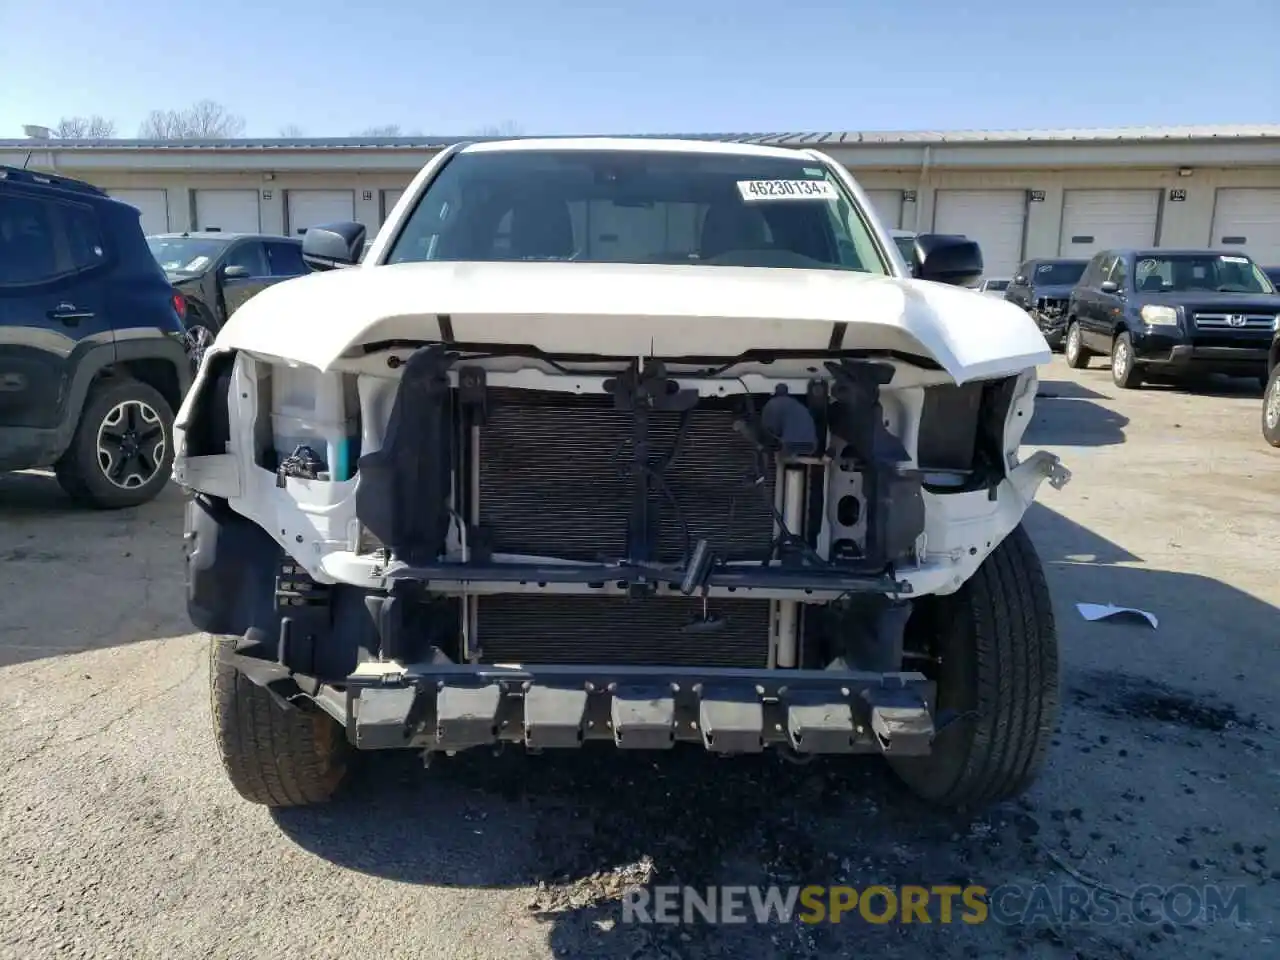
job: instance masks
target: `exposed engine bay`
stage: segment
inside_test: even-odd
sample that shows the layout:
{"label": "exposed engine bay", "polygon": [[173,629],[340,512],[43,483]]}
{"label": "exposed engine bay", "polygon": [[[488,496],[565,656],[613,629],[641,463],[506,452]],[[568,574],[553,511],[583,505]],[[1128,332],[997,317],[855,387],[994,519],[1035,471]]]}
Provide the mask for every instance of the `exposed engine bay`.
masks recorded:
{"label": "exposed engine bay", "polygon": [[[351,601],[325,584],[360,586],[380,632],[336,659],[333,672],[340,675],[364,659],[400,662],[680,665],[709,667],[898,670],[904,661],[904,627],[914,594],[954,590],[1023,513],[1022,495],[1057,467],[1054,458],[1018,465],[1016,451],[1034,396],[1035,372],[975,382],[890,388],[912,365],[899,358],[850,354],[790,364],[805,376],[762,376],[760,363],[701,368],[649,359],[593,363],[585,373],[532,357],[494,364],[492,355],[444,344],[382,345],[370,351],[380,373],[317,373],[309,391],[335,394],[343,431],[302,444],[278,440],[280,397],[298,370],[244,354],[224,354],[206,398],[231,397],[262,495],[248,491],[256,478],[241,476],[230,503],[278,537],[310,592],[331,604]],[[202,436],[199,405],[189,434],[186,481],[201,490]],[[414,628],[394,628],[385,606]]]}

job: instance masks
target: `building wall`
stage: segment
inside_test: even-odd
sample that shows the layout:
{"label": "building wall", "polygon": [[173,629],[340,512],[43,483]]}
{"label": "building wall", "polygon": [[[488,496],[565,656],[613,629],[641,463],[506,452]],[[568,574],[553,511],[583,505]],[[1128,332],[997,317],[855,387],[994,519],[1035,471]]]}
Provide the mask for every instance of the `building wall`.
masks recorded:
{"label": "building wall", "polygon": [[[1242,147],[1225,143],[1215,152],[1201,143],[1178,150],[1167,144],[1169,166],[1143,168],[1116,152],[1120,148],[1062,144],[1053,155],[1058,168],[1047,168],[1043,150],[950,147],[933,155],[917,147],[854,152],[833,150],[830,156],[848,166],[866,190],[904,190],[900,226],[925,232],[933,227],[937,190],[1012,189],[1028,191],[1023,257],[1058,255],[1065,191],[1073,189],[1159,188],[1161,192],[1158,245],[1200,247],[1210,243],[1216,190],[1222,187],[1280,188],[1280,160],[1259,165],[1256,152],[1247,159],[1235,155]],[[191,227],[192,191],[204,188],[258,188],[264,232],[285,231],[285,192],[292,189],[354,189],[357,218],[373,231],[381,225],[382,191],[405,187],[433,151],[424,149],[348,155],[321,151],[278,156],[255,154],[107,153],[88,155],[81,166],[75,153],[57,157],[57,172],[84,178],[105,188],[166,188],[172,231]],[[1035,166],[990,169],[992,162],[1015,162],[1023,154]],[[1170,190],[1185,190],[1185,201],[1170,201]],[[1178,175],[1178,163],[1190,164],[1190,176]],[[0,154],[0,162],[22,162],[21,158]],[[49,168],[37,154],[31,166]],[[1033,190],[1044,199],[1029,199]]]}

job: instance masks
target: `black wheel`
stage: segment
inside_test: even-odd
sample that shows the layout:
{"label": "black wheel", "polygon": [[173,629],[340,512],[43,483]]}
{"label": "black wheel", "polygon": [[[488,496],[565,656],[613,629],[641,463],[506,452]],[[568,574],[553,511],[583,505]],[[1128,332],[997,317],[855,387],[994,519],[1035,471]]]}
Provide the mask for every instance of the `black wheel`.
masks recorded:
{"label": "black wheel", "polygon": [[346,779],[352,752],[343,730],[330,716],[285,705],[218,658],[219,649],[235,643],[234,637],[209,635],[211,706],[215,741],[225,770],[234,788],[247,801],[273,807],[301,806],[329,801]]}
{"label": "black wheel", "polygon": [[1069,367],[1076,369],[1083,369],[1087,367],[1091,354],[1083,345],[1079,325],[1073,320],[1069,325],[1066,332],[1063,349],[1066,361]]}
{"label": "black wheel", "polygon": [[1134,356],[1131,340],[1128,332],[1121,332],[1116,337],[1113,343],[1111,360],[1112,381],[1121,388],[1132,389],[1139,387],[1142,382],[1142,372]]}
{"label": "black wheel", "polygon": [[206,351],[213,343],[217,334],[215,326],[207,319],[202,311],[192,308],[184,322],[186,337],[186,351],[192,365],[193,372],[198,372],[201,362]]}
{"label": "black wheel", "polygon": [[100,509],[116,509],[140,505],[154,498],[169,480],[173,459],[173,412],[162,394],[146,383],[123,377],[102,380],[91,388],[70,445],[54,468],[60,485],[73,499]]}
{"label": "black wheel", "polygon": [[1262,431],[1264,439],[1273,447],[1280,447],[1280,363],[1272,371],[1264,393],[1262,417]]}
{"label": "black wheel", "polygon": [[939,727],[930,756],[890,758],[897,775],[921,798],[946,807],[974,809],[1019,795],[1033,783],[1043,765],[1059,710],[1059,673],[1056,625],[1041,562],[1026,532],[1020,525],[989,555],[970,580],[954,594],[920,599],[908,625],[908,646],[928,656],[928,671],[938,686],[936,711]]}

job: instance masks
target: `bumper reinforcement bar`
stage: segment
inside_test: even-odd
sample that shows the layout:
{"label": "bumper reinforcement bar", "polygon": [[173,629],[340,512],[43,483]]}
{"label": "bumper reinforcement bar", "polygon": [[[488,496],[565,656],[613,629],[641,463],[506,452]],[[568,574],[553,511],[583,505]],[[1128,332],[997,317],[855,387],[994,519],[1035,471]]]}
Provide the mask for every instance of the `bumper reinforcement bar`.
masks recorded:
{"label": "bumper reinforcement bar", "polygon": [[450,752],[500,743],[521,743],[530,748],[574,748],[589,740],[611,741],[623,749],[668,749],[678,742],[701,743],[708,751],[731,754],[760,752],[767,746],[788,746],[804,754],[859,753],[927,755],[934,733],[934,685],[921,675],[799,670],[744,670],[681,668],[609,668],[543,665],[507,668],[448,664],[408,668],[402,672],[359,671],[347,680],[347,719],[348,737],[361,749],[411,748]]}

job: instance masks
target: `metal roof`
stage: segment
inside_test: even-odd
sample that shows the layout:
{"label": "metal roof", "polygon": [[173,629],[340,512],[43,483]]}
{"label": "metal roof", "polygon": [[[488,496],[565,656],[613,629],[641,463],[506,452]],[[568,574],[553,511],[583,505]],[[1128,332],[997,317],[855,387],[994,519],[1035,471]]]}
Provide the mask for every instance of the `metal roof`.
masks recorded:
{"label": "metal roof", "polygon": [[[1178,142],[1237,140],[1280,140],[1280,124],[1248,124],[1163,127],[929,131],[881,131],[665,134],[619,135],[625,137],[694,139],[775,146],[910,145],[946,144],[1093,143]],[[529,137],[423,136],[413,137],[271,138],[251,138],[204,140],[147,140],[133,139],[77,140],[0,139],[0,149],[35,150],[224,150],[228,151],[397,149],[404,150],[440,149],[460,142],[511,139],[525,139]],[[569,139],[569,135],[546,137],[546,139]]]}

